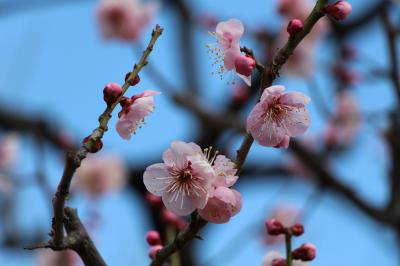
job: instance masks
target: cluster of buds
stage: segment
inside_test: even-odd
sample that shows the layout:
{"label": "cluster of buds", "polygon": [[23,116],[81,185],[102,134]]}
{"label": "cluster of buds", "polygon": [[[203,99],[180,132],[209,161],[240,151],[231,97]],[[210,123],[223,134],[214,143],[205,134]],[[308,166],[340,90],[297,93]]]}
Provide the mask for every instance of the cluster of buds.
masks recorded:
{"label": "cluster of buds", "polygon": [[149,248],[148,256],[152,259],[154,259],[156,256],[157,252],[163,248],[163,244],[162,246],[160,235],[158,231],[152,230],[150,231],[148,231],[145,238],[146,238],[146,242],[150,245],[150,250]]}
{"label": "cluster of buds", "polygon": [[[291,240],[292,236],[296,237],[301,236],[304,232],[304,225],[297,223],[289,227],[285,227],[281,222],[275,219],[270,219],[265,222],[265,226],[267,231],[269,235],[274,236],[284,235],[287,239]],[[293,260],[309,261],[313,260],[316,256],[316,248],[313,244],[309,243],[305,243],[295,250],[291,251],[292,257]],[[286,266],[286,260],[281,258],[277,258],[272,261],[272,266]]]}

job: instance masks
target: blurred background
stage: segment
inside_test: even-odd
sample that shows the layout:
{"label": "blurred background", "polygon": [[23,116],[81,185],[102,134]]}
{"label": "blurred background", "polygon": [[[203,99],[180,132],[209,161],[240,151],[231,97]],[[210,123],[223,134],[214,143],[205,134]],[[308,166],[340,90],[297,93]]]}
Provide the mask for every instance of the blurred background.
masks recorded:
{"label": "blurred background", "polygon": [[[82,265],[73,252],[56,253],[48,250],[25,251],[23,247],[47,240],[52,218],[51,200],[62,173],[65,151],[75,147],[97,126],[97,117],[105,108],[102,89],[109,82],[123,83],[124,76],[138,59],[149,39],[152,27],[157,23],[165,29],[140,76],[142,81],[127,92],[130,96],[147,89],[162,91],[155,99],[156,109],[129,142],[121,139],[115,129],[116,113],[103,140],[104,148],[95,156],[89,157],[82,171],[75,177],[68,205],[77,209],[82,220],[108,265],[147,265],[150,261],[147,255],[148,247],[144,239],[147,230],[158,229],[168,240],[165,225],[180,228],[185,223],[184,219],[172,221],[162,208],[147,195],[142,182],[143,171],[149,165],[161,161],[161,155],[173,140],[193,141],[203,147],[212,146],[234,159],[244,134],[243,127],[247,115],[256,102],[259,76],[254,71],[252,88],[228,73],[221,80],[205,45],[217,41],[207,32],[214,31],[217,22],[237,17],[245,24],[245,32],[240,44],[252,49],[257,59],[265,65],[287,39],[286,26],[290,19],[308,14],[315,1],[301,1],[305,9],[293,14],[282,7],[282,1],[180,0],[140,2],[140,6],[153,4],[154,12],[134,40],[105,39],[96,17],[100,3],[95,0],[0,0],[0,7],[0,103],[0,266],[25,266]],[[290,225],[295,221],[303,222],[307,232],[293,243],[313,242],[317,247],[317,258],[310,265],[330,266],[345,265],[360,266],[399,265],[400,257],[400,138],[400,86],[398,62],[400,7],[396,1],[380,0],[350,0],[354,12],[341,24],[326,17],[297,50],[274,84],[284,84],[288,91],[300,91],[310,96],[311,127],[304,135],[291,141],[289,149],[266,148],[254,143],[236,188],[243,195],[243,209],[229,223],[221,225],[209,224],[201,231],[202,241],[195,240],[181,253],[182,265],[260,265],[264,255],[271,250],[284,251],[282,240],[268,237],[264,228],[265,219],[275,217]]]}

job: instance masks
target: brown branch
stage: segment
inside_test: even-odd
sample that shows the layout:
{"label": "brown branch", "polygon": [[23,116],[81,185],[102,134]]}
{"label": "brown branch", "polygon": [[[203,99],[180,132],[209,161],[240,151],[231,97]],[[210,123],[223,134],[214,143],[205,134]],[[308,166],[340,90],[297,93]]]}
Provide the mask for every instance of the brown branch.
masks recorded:
{"label": "brown branch", "polygon": [[42,248],[49,248],[56,251],[64,250],[68,249],[75,250],[82,259],[85,265],[96,266],[106,266],[106,264],[92,241],[89,236],[84,226],[80,220],[76,209],[66,207],[64,211],[65,217],[63,224],[65,227],[67,233],[67,237],[63,239],[62,243],[58,245],[53,245],[55,244],[50,242],[34,245],[24,249],[31,250]]}
{"label": "brown branch", "polygon": [[96,149],[94,148],[101,140],[104,134],[108,129],[108,123],[111,118],[111,114],[130,86],[130,81],[136,77],[140,71],[147,63],[148,57],[153,49],[153,47],[158,38],[162,33],[163,29],[157,25],[152,33],[152,37],[146,49],[143,53],[138,63],[134,66],[133,70],[122,87],[123,92],[119,98],[112,104],[108,106],[99,118],[99,125],[85,142],[79,150],[72,152],[71,151],[66,153],[66,158],[64,171],[53,200],[53,205],[54,217],[52,227],[52,241],[55,246],[62,244],[64,236],[63,229],[64,208],[66,200],[69,194],[69,190],[73,175],[76,170],[80,165],[82,160],[84,160],[88,153]]}

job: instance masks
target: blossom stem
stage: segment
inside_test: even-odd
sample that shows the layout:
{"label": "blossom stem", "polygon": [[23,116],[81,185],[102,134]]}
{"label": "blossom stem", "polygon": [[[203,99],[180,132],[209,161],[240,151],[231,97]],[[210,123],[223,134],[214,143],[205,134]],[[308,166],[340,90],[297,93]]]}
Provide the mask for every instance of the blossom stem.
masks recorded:
{"label": "blossom stem", "polygon": [[53,208],[54,216],[51,235],[52,235],[51,244],[56,247],[70,248],[68,246],[64,247],[64,208],[66,199],[68,198],[70,185],[75,172],[92,148],[103,136],[108,129],[108,123],[111,117],[113,111],[124,94],[130,86],[129,81],[130,79],[134,78],[147,63],[148,56],[149,56],[157,39],[162,33],[163,29],[157,25],[152,33],[152,37],[147,47],[139,61],[134,67],[129,77],[122,87],[123,91],[122,95],[111,105],[108,106],[99,118],[99,125],[85,142],[79,150],[66,152],[66,155],[64,171],[53,200]]}
{"label": "blossom stem", "polygon": [[285,237],[286,255],[286,265],[288,266],[292,266],[292,250],[291,252],[292,247],[291,242],[292,236],[288,230],[286,230],[285,233]]}
{"label": "blossom stem", "polygon": [[[166,234],[167,243],[168,242],[170,242],[174,240],[176,233],[176,229],[171,226],[167,225]],[[177,253],[172,254],[171,259],[171,266],[180,266],[180,257],[179,252],[175,252]]]}

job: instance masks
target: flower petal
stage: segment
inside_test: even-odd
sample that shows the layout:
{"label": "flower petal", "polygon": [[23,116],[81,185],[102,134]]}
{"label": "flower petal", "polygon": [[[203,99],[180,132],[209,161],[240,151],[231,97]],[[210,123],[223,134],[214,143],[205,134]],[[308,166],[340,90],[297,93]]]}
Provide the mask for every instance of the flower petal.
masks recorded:
{"label": "flower petal", "polygon": [[288,111],[285,117],[282,122],[287,130],[287,135],[292,136],[290,137],[297,136],[301,134],[302,134],[309,128],[310,124],[310,116],[308,110],[305,108],[293,108],[292,110]]}
{"label": "flower petal", "polygon": [[162,163],[157,163],[147,167],[143,175],[143,181],[145,186],[148,191],[158,196],[162,196],[165,192],[165,190],[168,185],[173,177],[171,175],[166,165]]}
{"label": "flower petal", "polygon": [[310,97],[307,96],[302,93],[298,92],[290,92],[282,95],[279,100],[281,102],[280,103],[291,106],[298,107],[304,107],[311,101]]}

